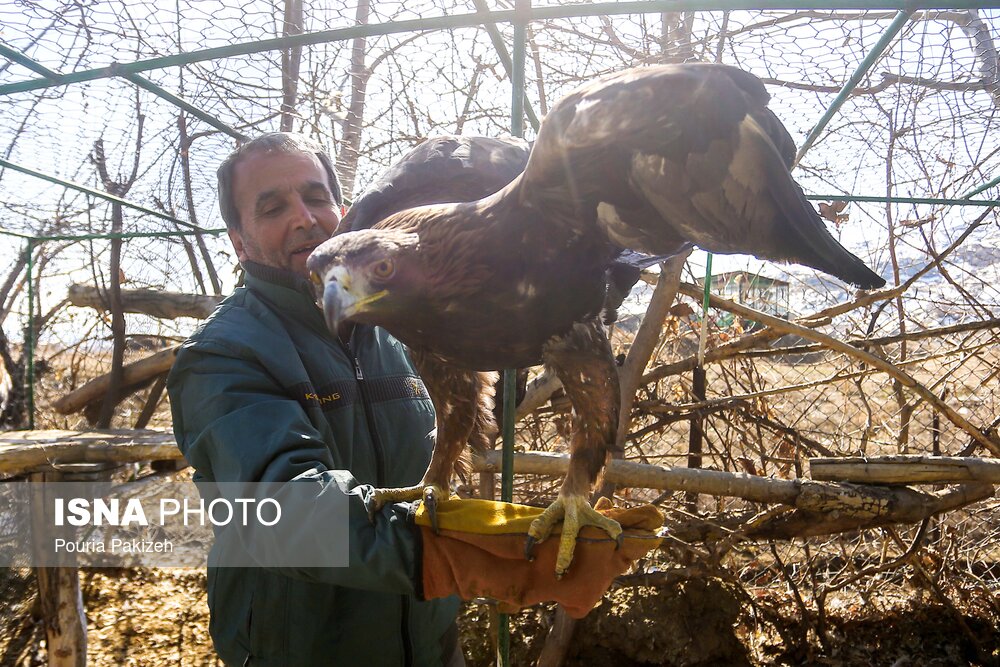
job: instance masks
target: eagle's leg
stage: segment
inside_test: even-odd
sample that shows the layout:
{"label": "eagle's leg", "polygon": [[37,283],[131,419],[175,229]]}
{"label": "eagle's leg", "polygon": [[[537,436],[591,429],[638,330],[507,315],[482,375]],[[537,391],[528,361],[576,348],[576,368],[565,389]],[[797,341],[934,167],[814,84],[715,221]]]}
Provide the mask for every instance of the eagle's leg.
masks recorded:
{"label": "eagle's leg", "polygon": [[443,363],[432,356],[413,351],[411,355],[418,371],[425,383],[435,408],[437,423],[434,446],[428,467],[418,485],[396,489],[377,489],[375,503],[420,499],[425,503],[434,531],[438,530],[436,509],[438,503],[450,497],[450,477],[453,469],[463,475],[470,471],[470,460],[466,453],[466,443],[470,444],[473,451],[486,451],[496,428],[492,410],[496,374],[464,370]]}
{"label": "eagle's leg", "polygon": [[573,432],[570,448],[569,470],[556,500],[530,525],[525,554],[530,558],[534,545],[547,538],[559,520],[563,520],[559,549],[556,562],[556,576],[564,575],[572,560],[577,536],[582,526],[591,525],[604,530],[613,539],[620,542],[622,530],[619,524],[596,511],[590,505],[588,497],[607,459],[609,446],[615,441],[620,401],[617,370],[609,343],[599,323],[595,319],[582,323],[577,323],[567,335],[547,343],[543,353],[544,361],[557,373],[573,406]]}

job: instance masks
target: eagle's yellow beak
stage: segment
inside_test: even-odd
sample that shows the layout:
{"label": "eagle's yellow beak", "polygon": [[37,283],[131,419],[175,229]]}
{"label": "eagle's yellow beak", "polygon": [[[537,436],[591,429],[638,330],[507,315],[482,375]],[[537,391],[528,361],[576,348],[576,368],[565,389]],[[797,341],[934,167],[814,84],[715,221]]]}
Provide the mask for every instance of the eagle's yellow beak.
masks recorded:
{"label": "eagle's yellow beak", "polygon": [[322,306],[327,325],[331,332],[337,332],[340,324],[366,311],[366,307],[388,295],[388,290],[383,289],[373,293],[367,293],[367,282],[355,280],[349,270],[345,267],[337,267],[328,275],[323,294]]}

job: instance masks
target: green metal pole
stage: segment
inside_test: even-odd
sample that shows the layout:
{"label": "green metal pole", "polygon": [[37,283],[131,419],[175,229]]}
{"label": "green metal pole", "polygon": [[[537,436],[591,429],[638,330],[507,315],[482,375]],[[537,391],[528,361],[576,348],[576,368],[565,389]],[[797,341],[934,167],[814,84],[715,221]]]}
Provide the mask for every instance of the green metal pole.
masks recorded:
{"label": "green metal pole", "polygon": [[[287,48],[383,35],[434,30],[454,29],[515,21],[514,11],[504,10],[483,14],[479,12],[341,28],[218,47],[124,63],[61,75],[54,81],[45,78],[22,81],[0,86],[0,95],[39,89],[194,63]],[[943,0],[925,5],[915,5],[906,0],[837,0],[832,4],[818,0],[640,0],[629,2],[578,3],[530,8],[527,18],[531,20],[548,20],[589,16],[655,13],[667,11],[788,10],[855,9],[863,10],[888,9],[911,12],[922,7],[941,9],[975,9],[996,7],[996,0]]]}
{"label": "green metal pole", "polygon": [[805,153],[809,150],[820,134],[859,83],[896,36],[906,24],[913,13],[915,8],[908,8],[900,11],[872,49],[865,57],[840,91],[820,120],[810,132],[805,141],[797,153],[793,163],[797,165]]}
{"label": "green metal pole", "polygon": [[[487,32],[491,40],[503,66],[507,74],[513,81],[514,73],[514,66],[510,54],[508,53],[501,34],[495,24],[489,23],[485,23],[484,28]],[[534,110],[528,101],[522,98],[522,102],[525,113],[534,130],[537,132],[540,126],[540,122]],[[489,10],[485,0],[473,0],[476,7],[481,13],[488,14]]]}
{"label": "green metal pole", "polygon": [[[513,456],[514,420],[516,405],[516,369],[505,369],[504,374],[504,409],[501,499],[506,502],[512,501],[513,481]],[[516,137],[524,136],[524,117],[524,76],[526,33],[526,21],[515,22],[513,48],[511,134]],[[516,0],[516,10],[525,16],[531,0]]]}
{"label": "green metal pole", "polygon": [[[526,29],[530,7],[530,0],[516,0],[512,58],[511,80],[512,84],[511,119],[511,134],[516,137],[522,137],[524,132],[524,97],[526,34]],[[514,428],[516,405],[516,369],[505,369],[504,374],[503,433],[502,460],[501,498],[505,502],[511,502],[513,493],[513,462]],[[502,667],[508,667],[510,663],[510,637],[509,616],[505,614],[498,614],[498,664]]]}
{"label": "green metal pole", "polygon": [[151,215],[161,218],[203,233],[208,233],[206,229],[192,223],[178,219],[165,213],[153,210],[101,191],[37,171],[19,164],[0,158],[0,165],[39,179],[93,196]]}
{"label": "green metal pole", "polygon": [[[126,73],[122,75],[131,82],[162,98],[198,118],[237,139],[244,140],[246,136],[231,128],[224,123],[143,77],[134,73]],[[58,84],[61,76],[58,72],[49,69],[43,65],[21,53],[3,44],[0,44],[0,54],[30,69],[52,82]]]}
{"label": "green metal pole", "polygon": [[[814,201],[846,201],[850,202],[891,203],[917,204],[971,206],[991,207],[1000,205],[1000,200],[976,200],[961,198],[930,198],[887,196],[883,195],[871,196],[836,194],[823,194],[821,195],[807,195],[806,199]],[[986,184],[982,189],[990,188],[992,184]],[[976,191],[965,195],[967,197],[976,194]]]}
{"label": "green metal pole", "polygon": [[1000,184],[1000,175],[985,184],[973,190],[972,190],[961,196],[961,199],[965,200],[983,192],[999,184]]}
{"label": "green metal pole", "polygon": [[127,80],[167,101],[197,118],[236,139],[242,141],[247,139],[247,135],[236,130],[225,123],[174,94],[138,74],[128,73],[123,75]]}
{"label": "green metal pole", "polygon": [[28,404],[28,428],[34,430],[35,426],[34,413],[34,301],[33,270],[33,255],[35,240],[29,239],[26,245],[26,273],[28,308],[28,321],[26,339],[28,392],[27,396]]}

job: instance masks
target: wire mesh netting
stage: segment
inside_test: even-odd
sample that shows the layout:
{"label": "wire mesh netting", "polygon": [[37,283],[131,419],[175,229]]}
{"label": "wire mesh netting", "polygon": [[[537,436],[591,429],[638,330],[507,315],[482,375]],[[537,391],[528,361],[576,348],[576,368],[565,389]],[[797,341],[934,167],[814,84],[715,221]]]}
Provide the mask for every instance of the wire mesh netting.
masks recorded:
{"label": "wire mesh netting", "polygon": [[[695,396],[690,377],[702,315],[694,300],[674,309],[637,393],[625,457],[649,463],[686,466],[692,419],[702,419],[704,467],[789,479],[808,476],[808,457],[898,454],[985,455],[972,433],[942,411],[942,404],[993,438],[998,417],[1000,228],[989,202],[1000,194],[991,181],[1000,171],[1000,60],[996,46],[1000,9],[918,10],[909,15],[880,55],[872,51],[900,15],[897,11],[809,9],[622,13],[611,3],[595,16],[567,17],[572,7],[535,2],[537,17],[528,24],[525,97],[528,118],[542,118],[555,101],[585,80],[628,67],[696,60],[736,65],[761,77],[772,97],[771,106],[800,146],[867,56],[874,59],[793,172],[840,241],[900,290],[876,300],[859,299],[848,287],[805,268],[770,264],[745,256],[716,257],[713,292],[859,347],[904,371],[939,400],[934,404],[875,367],[801,337],[770,335],[751,347],[742,344],[767,327],[723,309],[710,309],[706,395]],[[23,57],[0,63],[0,144],[3,160],[115,195],[163,214],[160,218],[124,207],[122,232],[178,232],[189,222],[214,231],[223,226],[216,203],[215,168],[243,136],[283,128],[309,133],[334,154],[347,194],[357,194],[400,155],[427,136],[446,133],[501,135],[510,131],[509,22],[476,26],[479,1],[228,3],[180,0],[169,5],[151,2],[59,3],[21,2],[0,7],[2,45]],[[110,271],[111,242],[104,239],[35,240],[0,234],[0,326],[18,351],[29,323],[38,350],[37,427],[81,427],[89,416],[57,414],[53,402],[111,367],[110,315],[73,304],[66,294],[73,283],[223,295],[236,284],[235,258],[224,233],[124,240],[118,276]],[[678,546],[646,567],[666,572],[678,558],[748,587],[788,587],[814,619],[843,603],[839,594],[893,590],[906,597],[914,579],[945,605],[978,585],[995,592],[996,508],[986,501],[925,525],[746,546],[736,538]],[[0,169],[0,229],[29,237],[105,234],[113,229],[113,206],[99,197],[26,175],[8,165]],[[737,534],[769,511],[765,506],[738,500],[623,488],[622,501],[655,500],[668,510],[676,530],[698,517]],[[129,359],[137,359],[192,332],[197,318],[163,319],[128,313]],[[518,427],[519,444],[526,449],[563,451],[570,416],[558,396]],[[626,353],[650,295],[640,282],[615,329],[616,352]],[[515,497],[535,501],[555,495],[556,482],[522,478]],[[183,99],[215,120],[215,126],[136,82],[136,75]],[[115,425],[134,426],[147,398],[141,391],[116,412]],[[291,48],[264,48],[262,40],[324,32]],[[381,30],[389,22],[449,19],[468,15],[462,27],[405,24]],[[109,74],[56,85],[45,77],[103,69]],[[704,278],[704,255],[694,254],[684,276],[695,286]],[[373,27],[366,36],[342,32],[358,25]],[[970,197],[967,206],[933,200]],[[32,275],[26,277],[26,248],[32,252]],[[169,425],[162,408],[154,423]],[[812,317],[835,306],[836,315]]]}

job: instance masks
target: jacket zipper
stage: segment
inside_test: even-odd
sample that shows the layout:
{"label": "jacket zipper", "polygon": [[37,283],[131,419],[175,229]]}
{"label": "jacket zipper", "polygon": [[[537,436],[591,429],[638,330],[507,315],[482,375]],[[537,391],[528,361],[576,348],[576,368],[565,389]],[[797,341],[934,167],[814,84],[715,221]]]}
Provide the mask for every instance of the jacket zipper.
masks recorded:
{"label": "jacket zipper", "polygon": [[[338,341],[353,365],[368,429],[371,437],[376,460],[376,485],[382,488],[385,484],[385,475],[384,452],[375,423],[371,407],[371,401],[363,372],[358,360],[349,344],[338,337]],[[413,659],[411,641],[409,629],[409,597],[401,594],[401,636],[404,654],[404,664],[408,667],[413,664]]]}
{"label": "jacket zipper", "polygon": [[338,338],[341,346],[353,365],[368,429],[372,441],[376,462],[376,487],[385,487],[385,470],[384,453],[372,412],[371,401],[365,379],[359,362],[349,344]]}

